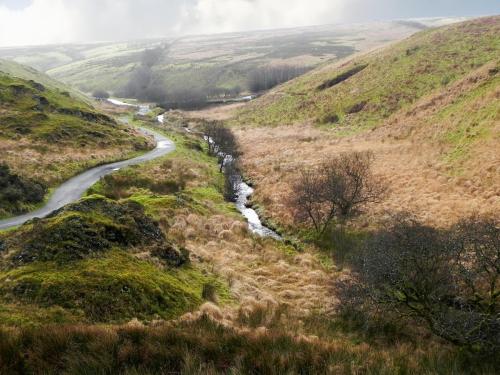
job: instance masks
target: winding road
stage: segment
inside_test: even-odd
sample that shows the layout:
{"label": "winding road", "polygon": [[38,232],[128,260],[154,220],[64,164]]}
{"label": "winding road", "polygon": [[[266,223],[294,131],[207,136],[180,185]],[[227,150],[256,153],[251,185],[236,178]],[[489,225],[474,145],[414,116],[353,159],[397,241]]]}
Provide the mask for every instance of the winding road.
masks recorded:
{"label": "winding road", "polygon": [[78,200],[83,196],[85,192],[101,178],[116,171],[126,167],[143,163],[163,156],[175,150],[175,144],[167,138],[156,132],[143,128],[139,128],[143,133],[153,136],[156,142],[156,148],[145,154],[135,158],[95,167],[80,174],[70,179],[62,184],[54,191],[46,205],[38,210],[21,215],[16,217],[0,220],[0,230],[3,230],[18,226],[34,218],[41,218],[45,217],[54,211]]}

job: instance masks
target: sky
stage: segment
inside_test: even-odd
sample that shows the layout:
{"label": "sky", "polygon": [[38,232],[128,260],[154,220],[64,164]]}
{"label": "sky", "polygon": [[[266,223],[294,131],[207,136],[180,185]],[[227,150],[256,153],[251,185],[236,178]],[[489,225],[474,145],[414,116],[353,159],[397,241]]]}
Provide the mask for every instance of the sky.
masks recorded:
{"label": "sky", "polygon": [[205,34],[326,24],[365,22],[396,19],[447,16],[474,16],[500,14],[500,0],[0,0],[0,46],[33,45],[84,42],[130,40],[160,37],[176,37],[184,35]]}

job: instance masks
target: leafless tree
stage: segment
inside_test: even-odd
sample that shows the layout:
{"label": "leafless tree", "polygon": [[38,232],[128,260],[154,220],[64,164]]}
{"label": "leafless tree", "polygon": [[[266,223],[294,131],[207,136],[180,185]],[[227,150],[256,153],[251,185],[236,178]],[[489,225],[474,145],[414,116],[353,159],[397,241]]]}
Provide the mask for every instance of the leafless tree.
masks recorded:
{"label": "leafless tree", "polygon": [[236,138],[231,130],[223,125],[222,123],[215,121],[206,123],[204,129],[205,139],[207,143],[207,147],[210,155],[219,157],[221,168],[221,172],[227,159],[235,159],[239,157],[239,147]]}
{"label": "leafless tree", "polygon": [[205,139],[207,143],[208,153],[213,156],[217,156],[219,160],[220,172],[224,174],[225,179],[224,190],[225,199],[229,201],[235,201],[237,198],[238,189],[241,182],[241,177],[238,165],[238,159],[240,155],[238,143],[233,133],[230,128],[226,127],[220,122],[212,121],[205,124],[204,129]]}
{"label": "leafless tree", "polygon": [[324,174],[318,170],[302,170],[295,183],[292,189],[291,205],[294,209],[295,213],[295,219],[299,222],[312,224],[317,233],[323,233],[333,219],[335,214],[335,207],[332,202],[327,199],[326,190],[326,179]]}
{"label": "leafless tree", "polygon": [[336,214],[340,221],[344,221],[349,219],[359,213],[364,206],[368,203],[375,203],[379,201],[386,189],[382,183],[374,177],[371,171],[372,162],[374,157],[371,152],[352,152],[343,154],[326,162],[323,166],[326,176],[326,193],[329,199],[336,208]]}
{"label": "leafless tree", "polygon": [[231,160],[225,164],[223,171],[225,179],[224,190],[224,198],[228,201],[235,202],[237,198],[239,186],[241,182],[241,177],[237,163],[237,160]]}
{"label": "leafless tree", "polygon": [[370,153],[352,152],[333,158],[322,163],[319,169],[312,171],[303,171],[293,187],[292,205],[295,209],[296,219],[300,222],[311,222],[318,234],[323,234],[335,218],[342,224],[360,212],[367,203],[379,201],[385,190],[383,184],[371,174],[371,163],[374,156]]}
{"label": "leafless tree", "polygon": [[218,144],[215,142],[218,138],[218,133],[222,125],[216,121],[210,121],[205,123],[203,129],[205,140],[207,144],[207,149],[210,156],[216,156],[218,152]]}
{"label": "leafless tree", "polygon": [[110,95],[106,90],[98,89],[92,93],[92,95],[93,97],[100,100],[108,99],[110,96]]}
{"label": "leafless tree", "polygon": [[343,306],[357,305],[374,313],[379,308],[386,314],[395,314],[400,317],[409,317],[422,322],[435,334],[457,345],[494,352],[500,350],[500,313],[499,298],[500,246],[500,226],[497,220],[476,217],[465,220],[448,230],[440,230],[420,223],[411,215],[397,215],[367,242],[358,263],[354,265],[355,272],[345,293],[340,295]]}
{"label": "leafless tree", "polygon": [[141,57],[141,64],[135,68],[131,75],[129,82],[125,86],[122,91],[122,94],[127,97],[136,98],[141,100],[150,101],[161,102],[165,100],[167,94],[163,80],[158,75],[152,68],[154,65],[158,64],[168,48],[166,44],[165,46],[152,49],[147,49],[142,52]]}

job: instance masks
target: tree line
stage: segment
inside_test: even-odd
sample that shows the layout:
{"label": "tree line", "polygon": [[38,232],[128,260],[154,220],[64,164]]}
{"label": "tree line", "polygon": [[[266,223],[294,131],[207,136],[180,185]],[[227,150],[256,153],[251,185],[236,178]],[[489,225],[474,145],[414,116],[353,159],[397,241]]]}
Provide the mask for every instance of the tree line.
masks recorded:
{"label": "tree line", "polygon": [[224,174],[225,179],[224,186],[224,196],[227,201],[236,201],[239,185],[241,182],[241,176],[238,162],[240,154],[238,143],[234,134],[230,129],[218,121],[212,121],[206,123],[204,127],[204,136],[207,146],[208,154],[218,158],[220,167],[220,172]]}
{"label": "tree line", "polygon": [[254,70],[249,74],[248,83],[248,87],[250,91],[256,93],[270,89],[280,84],[284,83],[305,73],[310,70],[309,68],[289,65],[281,65],[277,66],[260,67]]}

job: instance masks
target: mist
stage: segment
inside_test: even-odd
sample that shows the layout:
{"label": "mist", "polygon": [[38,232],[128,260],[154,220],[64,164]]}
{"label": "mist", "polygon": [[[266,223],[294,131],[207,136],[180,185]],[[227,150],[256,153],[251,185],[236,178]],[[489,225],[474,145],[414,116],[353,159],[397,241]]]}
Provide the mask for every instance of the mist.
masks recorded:
{"label": "mist", "polygon": [[132,0],[0,0],[0,46],[30,45],[83,42],[130,40],[161,37],[176,37],[188,34],[206,34],[250,30],[279,28],[323,24],[364,22],[393,19],[446,16],[474,16],[500,13],[500,4],[495,0],[472,1],[466,0],[410,0],[402,2],[397,0],[239,0],[143,0],[139,2]]}

